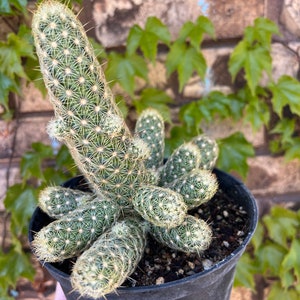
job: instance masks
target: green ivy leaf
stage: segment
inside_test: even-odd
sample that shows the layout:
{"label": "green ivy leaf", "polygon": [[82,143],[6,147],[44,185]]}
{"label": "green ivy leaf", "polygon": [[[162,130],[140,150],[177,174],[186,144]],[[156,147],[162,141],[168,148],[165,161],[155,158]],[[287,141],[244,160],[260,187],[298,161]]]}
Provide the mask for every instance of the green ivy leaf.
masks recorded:
{"label": "green ivy leaf", "polygon": [[47,145],[45,145],[41,143],[34,143],[33,142],[32,147],[33,150],[26,152],[23,156],[21,160],[20,169],[21,167],[21,175],[23,179],[23,184],[27,180],[33,176],[34,177],[38,179],[44,179],[44,177],[42,169],[42,163],[43,159],[49,158],[49,159],[53,158],[53,151],[51,147]]}
{"label": "green ivy leaf", "polygon": [[244,69],[246,79],[252,95],[255,95],[255,91],[264,70],[271,79],[272,65],[272,59],[270,54],[271,44],[271,38],[273,34],[278,34],[278,27],[271,21],[264,18],[257,18],[255,21],[253,26],[249,26],[245,28],[243,38],[234,49],[230,57],[229,64],[229,71],[233,79],[233,81],[240,70]]}
{"label": "green ivy leaf", "polygon": [[243,40],[241,41],[240,41],[234,49],[230,56],[229,65],[229,69],[228,69],[233,79],[233,81],[235,80],[236,76],[240,70],[244,67],[244,64],[247,58],[247,42]]}
{"label": "green ivy leaf", "polygon": [[8,14],[12,13],[12,11],[10,5],[10,1],[8,0],[2,0],[0,3],[0,13],[3,14]]}
{"label": "green ivy leaf", "polygon": [[62,145],[59,150],[55,157],[55,160],[57,168],[60,169],[66,168],[67,170],[72,172],[74,176],[77,172],[77,169],[76,169],[74,161],[68,149],[65,145]]}
{"label": "green ivy leaf", "polygon": [[[281,269],[281,273],[285,273],[289,271],[293,271],[293,272],[297,277],[298,282],[300,279],[300,259],[299,255],[300,251],[300,241],[296,238],[294,237],[289,248],[288,252],[285,256],[282,262]],[[292,283],[288,282],[284,284],[284,287],[288,287]]]}
{"label": "green ivy leaf", "polygon": [[201,78],[204,78],[206,73],[206,67],[207,67],[205,59],[202,53],[194,48],[189,46],[185,43],[177,41],[172,45],[167,57],[166,64],[168,76],[176,70],[178,72],[179,86],[180,84],[179,90],[182,91],[183,87],[190,78],[195,70]]}
{"label": "green ivy leaf", "polygon": [[270,132],[270,133],[275,134],[280,134],[281,136],[281,141],[284,145],[285,143],[289,144],[293,143],[293,141],[292,137],[295,131],[295,120],[293,119],[282,118],[282,119],[278,121],[276,125]]}
{"label": "green ivy leaf", "polygon": [[7,297],[7,292],[9,288],[15,288],[17,282],[20,277],[24,277],[30,279],[28,280],[33,280],[34,275],[35,271],[30,261],[30,257],[23,252],[22,251],[22,247],[19,241],[14,240],[13,242],[14,246],[8,253],[4,253],[0,251],[0,278],[1,276],[0,285],[0,289]]}
{"label": "green ivy leaf", "polygon": [[179,61],[185,52],[187,48],[186,44],[179,41],[175,41],[172,45],[169,52],[168,53],[167,57],[166,62],[167,75],[170,76],[170,74],[174,72],[178,67]]}
{"label": "green ivy leaf", "polygon": [[244,34],[244,38],[247,42],[250,45],[258,41],[263,47],[265,47],[270,50],[271,48],[271,43],[272,35],[275,34],[279,34],[279,30],[277,26],[274,22],[267,18],[260,18],[262,17],[255,19],[254,24],[254,26],[250,26],[245,28]]}
{"label": "green ivy leaf", "polygon": [[0,105],[2,105],[7,111],[9,110],[8,103],[8,97],[10,92],[14,92],[19,94],[20,92],[19,86],[17,85],[15,81],[5,75],[4,73],[0,72]]}
{"label": "green ivy leaf", "polygon": [[161,22],[161,20],[155,17],[149,17],[147,20],[145,27],[145,31],[148,32],[154,33],[158,38],[166,44],[169,44],[170,40],[171,40],[171,36],[167,26]]}
{"label": "green ivy leaf", "polygon": [[46,88],[43,80],[42,75],[38,67],[38,62],[37,58],[27,58],[23,66],[25,72],[28,78],[34,85],[42,94],[45,98],[47,94],[47,90]]}
{"label": "green ivy leaf", "polygon": [[24,72],[21,60],[21,56],[19,54],[17,50],[14,46],[9,46],[5,44],[2,42],[0,42],[0,71],[6,74],[11,78],[14,78],[15,75],[25,78],[27,78],[26,73]]}
{"label": "green ivy leaf", "polygon": [[65,145],[62,145],[57,153],[54,158],[55,162],[55,168],[51,167],[43,169],[44,182],[41,182],[41,187],[51,184],[52,185],[58,185],[75,176],[80,173],[79,172],[70,153],[68,149]]}
{"label": "green ivy leaf", "polygon": [[169,45],[171,38],[170,32],[169,31],[166,25],[163,24],[158,18],[154,17],[149,17],[147,20],[145,27],[144,33],[141,39],[140,44],[141,49],[146,58],[148,58],[152,61],[154,61],[156,57],[157,50],[157,46],[159,41],[163,41],[165,44]]}
{"label": "green ivy leaf", "polygon": [[153,88],[147,88],[142,91],[140,98],[133,101],[133,103],[136,109],[139,114],[145,109],[149,107],[156,109],[160,112],[163,117],[165,121],[171,123],[171,119],[170,110],[168,104],[172,103],[172,100],[164,91]]}
{"label": "green ivy leaf", "polygon": [[229,71],[234,81],[237,74],[241,69],[245,69],[245,77],[251,91],[252,95],[255,95],[256,86],[257,87],[261,77],[263,71],[266,71],[269,76],[271,76],[272,64],[272,59],[269,51],[265,48],[261,47],[258,43],[253,46],[249,46],[245,40],[242,40],[235,48],[232,53],[230,57],[229,64]]}
{"label": "green ivy leaf", "polygon": [[268,296],[267,295],[267,300],[277,300],[281,299],[288,300],[297,300],[299,299],[299,295],[295,289],[283,289],[279,282],[276,282],[270,286],[270,290]]}
{"label": "green ivy leaf", "polygon": [[140,47],[143,53],[146,58],[150,59],[150,61],[154,62],[157,52],[157,46],[159,39],[156,35],[156,34],[152,32],[148,32],[147,35],[143,35],[141,39],[141,45]]}
{"label": "green ivy leaf", "polygon": [[22,58],[29,57],[34,58],[33,48],[32,44],[30,44],[28,40],[27,31],[25,30],[25,26],[21,26],[18,35],[11,33],[7,36],[7,42],[0,41],[0,71],[7,75],[9,77],[13,79],[16,75],[20,77],[27,78],[27,76],[23,68]]}
{"label": "green ivy leaf", "polygon": [[262,224],[262,222],[258,222],[257,227],[253,236],[251,240],[251,244],[253,245],[255,251],[257,251],[262,244],[263,244],[264,240],[264,236],[265,232],[264,227]]}
{"label": "green ivy leaf", "polygon": [[93,38],[89,38],[89,41],[93,48],[95,54],[100,63],[101,63],[102,60],[107,58],[107,54],[103,45],[98,42]]}
{"label": "green ivy leaf", "polygon": [[288,249],[289,245],[288,246],[288,241],[296,235],[297,231],[297,226],[299,225],[299,221],[296,213],[278,206],[273,206],[271,212],[271,214],[264,217],[263,220],[268,230],[269,235],[271,239],[280,245]]}
{"label": "green ivy leaf", "polygon": [[245,104],[239,99],[233,95],[226,95],[218,91],[214,91],[209,94],[198,101],[194,101],[182,106],[179,113],[180,120],[183,122],[183,126],[186,126],[186,130],[191,134],[196,135],[203,120],[210,122],[216,117],[220,119],[228,118],[232,118],[234,120],[239,120],[243,113],[243,108]]}
{"label": "green ivy leaf", "polygon": [[168,29],[158,18],[154,17],[149,17],[146,22],[144,31],[139,25],[134,25],[131,29],[128,36],[127,43],[127,50],[129,55],[133,55],[139,46],[145,57],[153,61],[155,60],[157,52],[157,46],[159,41],[163,41],[165,44],[169,45],[171,37],[170,33]]}
{"label": "green ivy leaf", "polygon": [[263,101],[256,95],[255,96],[251,96],[251,98],[249,98],[249,102],[245,110],[245,115],[244,120],[243,120],[245,124],[250,123],[255,131],[259,130],[263,126],[268,124],[270,120],[270,111],[268,105]]}
{"label": "green ivy leaf", "polygon": [[135,52],[138,48],[140,44],[141,39],[143,34],[143,29],[138,25],[134,25],[130,30],[128,35],[126,45],[127,53],[130,55],[134,54]]}
{"label": "green ivy leaf", "polygon": [[284,248],[277,244],[268,242],[266,242],[256,251],[255,256],[256,256],[258,261],[259,273],[264,274],[270,274],[274,276],[278,275],[280,271],[282,261],[287,252]]}
{"label": "green ivy leaf", "polygon": [[294,159],[300,159],[300,154],[299,150],[300,144],[300,137],[294,137],[296,123],[295,119],[282,118],[271,131],[271,133],[280,135],[280,137],[276,137],[276,139],[273,139],[270,144],[270,148],[273,153],[278,153],[284,151],[284,157],[286,161],[290,161]]}
{"label": "green ivy leaf", "polygon": [[194,101],[182,106],[179,113],[180,120],[183,122],[183,126],[186,126],[186,130],[192,135],[196,135],[203,120],[210,122],[216,117],[221,119],[226,118],[231,118],[237,121],[242,116],[244,104],[242,101],[233,95],[226,95],[218,91],[214,91],[209,94],[198,101]]}
{"label": "green ivy leaf", "polygon": [[226,95],[218,91],[213,91],[205,97],[199,101],[199,109],[204,119],[210,122],[216,117],[223,118],[230,118],[234,120],[239,120],[243,114],[243,111],[245,104],[240,98],[233,94]]}
{"label": "green ivy leaf", "polygon": [[255,292],[255,284],[254,275],[257,271],[255,265],[253,264],[253,260],[250,256],[249,253],[244,253],[240,259],[237,264],[236,269],[234,280],[234,286],[242,286],[250,289]]}
{"label": "green ivy leaf", "polygon": [[38,190],[28,186],[25,188],[20,184],[16,184],[8,188],[4,201],[5,209],[11,213],[11,223],[12,231],[17,235],[27,232],[28,223],[31,216],[37,204],[37,200]]}
{"label": "green ivy leaf", "polygon": [[191,131],[198,127],[203,119],[204,121],[210,122],[216,117],[222,119],[227,118],[231,118],[234,120],[239,120],[242,115],[243,111],[244,103],[234,95],[226,95],[218,91],[214,91],[209,94],[198,101],[191,102],[183,106],[180,110],[180,119],[188,126],[188,130]]}
{"label": "green ivy leaf", "polygon": [[272,59],[269,51],[266,49],[259,46],[257,46],[252,49],[248,51],[247,56],[244,67],[245,69],[245,76],[246,78],[252,94],[255,94],[255,90],[258,85],[259,82],[263,71],[266,71],[269,76],[271,76],[272,68]]}
{"label": "green ivy leaf", "polygon": [[133,97],[135,85],[135,77],[140,77],[147,81],[148,70],[146,62],[139,56],[135,54],[130,55],[126,54],[125,55],[116,53],[117,52],[111,52],[108,56],[108,65],[106,71],[106,75],[107,79],[113,83],[119,82],[122,87]]}
{"label": "green ivy leaf", "polygon": [[287,149],[286,148],[285,155],[285,160],[288,161],[295,159],[300,159],[300,150],[299,152],[300,146],[300,138],[293,138],[291,143]]}
{"label": "green ivy leaf", "polygon": [[242,133],[237,132],[227,137],[222,139],[218,141],[219,146],[220,150],[219,157],[217,162],[217,166],[221,169],[228,172],[232,170],[236,171],[244,177],[247,175],[248,169],[247,159],[254,156],[254,149],[252,144],[247,141]]}
{"label": "green ivy leaf", "polygon": [[15,14],[14,9],[16,9],[20,12],[22,13],[26,13],[27,11],[27,0],[1,0],[0,3],[0,14],[8,14],[10,15]]}
{"label": "green ivy leaf", "polygon": [[213,24],[207,17],[203,16],[199,16],[196,21],[195,23],[189,21],[183,24],[183,25],[179,33],[179,39],[185,42],[187,38],[189,38],[191,45],[196,49],[198,49],[201,44],[203,40],[203,37],[205,33],[209,34],[211,37],[215,37],[215,30]]}
{"label": "green ivy leaf", "polygon": [[295,277],[293,273],[294,272],[289,271],[285,271],[280,273],[280,278],[281,284],[284,289],[287,289],[293,287],[295,283]]}
{"label": "green ivy leaf", "polygon": [[203,119],[203,113],[200,109],[200,107],[199,103],[201,103],[201,101],[197,102],[198,101],[194,101],[182,106],[179,113],[179,117],[181,121],[182,121],[186,131],[191,135],[195,135],[198,131],[199,125]]}
{"label": "green ivy leaf", "polygon": [[179,90],[182,91],[184,85],[185,85],[192,75],[195,70],[202,79],[205,77],[206,71],[206,62],[204,57],[202,53],[192,48],[187,48],[185,52],[184,51],[183,56],[180,61],[177,69],[179,77]]}
{"label": "green ivy leaf", "polygon": [[282,110],[284,106],[288,105],[293,113],[300,115],[300,104],[299,100],[300,94],[300,83],[296,79],[286,75],[282,75],[279,79],[277,83],[270,83],[269,87],[273,94],[272,101],[275,112],[280,116],[282,115]]}

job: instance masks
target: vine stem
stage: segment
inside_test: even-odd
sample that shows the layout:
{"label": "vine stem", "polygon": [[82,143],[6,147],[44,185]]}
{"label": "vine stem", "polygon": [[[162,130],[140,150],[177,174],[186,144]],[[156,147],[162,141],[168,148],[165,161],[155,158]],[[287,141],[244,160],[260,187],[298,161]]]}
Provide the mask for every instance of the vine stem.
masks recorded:
{"label": "vine stem", "polygon": [[12,24],[6,19],[8,18],[3,18],[3,21],[16,35],[17,33],[16,27],[15,29]]}
{"label": "vine stem", "polygon": [[[13,158],[14,156],[16,146],[17,136],[18,131],[20,123],[20,115],[19,113],[21,105],[19,98],[16,94],[12,93],[11,96],[15,105],[15,122],[16,124],[15,129],[13,133],[13,137],[11,147],[11,152],[9,158],[8,165],[5,178],[6,178],[6,190],[8,190],[10,185],[9,183],[10,181],[10,176]],[[7,224],[11,213],[5,212],[4,217],[3,229],[1,245],[2,250],[5,250],[5,241],[7,237],[8,232],[7,228]]]}

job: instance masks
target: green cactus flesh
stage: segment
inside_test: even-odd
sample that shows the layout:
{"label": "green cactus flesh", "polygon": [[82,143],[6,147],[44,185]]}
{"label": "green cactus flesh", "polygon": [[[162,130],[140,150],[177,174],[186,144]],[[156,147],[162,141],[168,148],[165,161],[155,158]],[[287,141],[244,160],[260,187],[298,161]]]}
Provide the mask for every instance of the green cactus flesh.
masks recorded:
{"label": "green cactus flesh", "polygon": [[160,172],[161,175],[160,180],[160,185],[166,185],[171,182],[179,178],[183,175],[191,171],[199,166],[201,159],[201,155],[199,150],[197,146],[191,143],[187,143],[178,147],[172,154],[167,161],[163,167]]}
{"label": "green cactus flesh", "polygon": [[185,202],[189,209],[196,207],[208,201],[213,197],[216,192],[218,188],[218,184],[216,176],[208,170],[204,170],[196,169],[174,181],[169,184],[168,187],[182,195]]}
{"label": "green cactus flesh", "polygon": [[79,292],[81,296],[87,296],[95,299],[103,296],[116,290],[135,269],[143,254],[146,243],[146,228],[142,221],[129,218],[122,221],[117,222],[112,228],[99,237],[90,248],[83,253],[77,260],[74,266],[71,277],[71,282],[74,290]]}
{"label": "green cactus flesh", "polygon": [[49,134],[67,145],[77,165],[90,184],[92,189],[98,194],[105,194],[117,199],[130,200],[134,192],[142,182],[151,183],[151,177],[146,170],[141,159],[144,155],[131,152],[135,143],[114,100],[110,89],[104,77],[103,73],[81,24],[67,7],[54,1],[46,1],[40,5],[33,18],[32,29],[41,70],[48,92],[50,100],[54,106],[56,119],[49,124],[48,129]]}
{"label": "green cactus flesh", "polygon": [[135,134],[137,135],[148,144],[150,152],[150,156],[146,159],[145,164],[146,168],[151,169],[157,169],[163,165],[164,153],[164,136],[165,138],[164,129],[164,123],[163,119],[159,113],[155,110],[150,108],[143,111],[139,117],[136,124],[135,130]]}
{"label": "green cactus flesh", "polygon": [[168,229],[156,226],[151,225],[150,232],[153,237],[160,243],[165,245],[173,249],[188,253],[200,253],[207,249],[211,243],[212,235],[212,231],[208,224],[203,220],[187,214],[183,223],[175,228]]}
{"label": "green cactus flesh", "polygon": [[39,259],[48,262],[58,262],[68,258],[77,256],[84,250],[115,222],[119,216],[120,210],[118,206],[109,200],[101,200],[97,199],[89,203],[78,208],[67,215],[51,223],[37,232],[32,243],[33,248],[36,255]]}
{"label": "green cactus flesh", "polygon": [[58,219],[62,217],[66,214],[74,210],[78,207],[88,202],[92,201],[94,197],[91,193],[84,192],[77,190],[66,188],[59,186],[54,187],[47,187],[40,193],[39,197],[39,201],[38,203],[39,207],[51,217],[55,219]]}
{"label": "green cactus flesh", "polygon": [[213,169],[214,166],[218,157],[219,151],[218,145],[215,140],[203,134],[193,138],[191,142],[195,144],[199,148],[201,155],[201,160],[199,166],[200,169],[206,169],[208,170]]}
{"label": "green cactus flesh", "polygon": [[181,195],[169,189],[155,186],[149,186],[140,187],[135,196],[132,202],[135,210],[146,220],[155,225],[164,227],[169,228],[177,226],[182,223],[187,212],[187,208]]}

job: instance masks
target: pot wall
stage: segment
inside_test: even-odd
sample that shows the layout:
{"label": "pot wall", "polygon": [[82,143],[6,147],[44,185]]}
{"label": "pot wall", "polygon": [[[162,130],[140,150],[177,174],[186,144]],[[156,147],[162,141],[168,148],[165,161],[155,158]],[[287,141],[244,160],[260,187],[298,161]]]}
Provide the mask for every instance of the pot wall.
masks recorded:
{"label": "pot wall", "polygon": [[[258,214],[256,202],[254,198],[243,183],[230,175],[219,170],[213,170],[217,176],[220,188],[230,197],[235,199],[238,204],[243,206],[250,218],[248,231],[244,241],[231,255],[208,270],[202,272],[183,279],[159,285],[142,287],[128,288],[118,288],[116,294],[110,294],[106,296],[107,300],[195,300],[203,299],[208,300],[229,300],[232,287],[235,269],[239,258],[243,253],[255,230],[258,219]],[[68,300],[91,300],[91,298],[83,298],[78,294],[72,291],[69,275],[59,270],[55,265],[48,263],[43,263],[43,265],[60,284]],[[37,208],[31,219],[29,234],[29,240],[32,241],[34,237],[33,233],[38,231],[43,227],[47,225],[52,220],[38,208]],[[80,177],[63,184],[74,189]]]}

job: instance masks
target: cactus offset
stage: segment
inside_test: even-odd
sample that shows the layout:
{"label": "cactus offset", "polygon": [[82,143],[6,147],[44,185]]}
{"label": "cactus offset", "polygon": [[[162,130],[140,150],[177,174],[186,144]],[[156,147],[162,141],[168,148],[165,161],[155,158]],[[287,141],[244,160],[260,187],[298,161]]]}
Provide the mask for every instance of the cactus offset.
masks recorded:
{"label": "cactus offset", "polygon": [[195,169],[189,173],[170,183],[167,187],[181,194],[185,202],[189,209],[191,209],[209,201],[214,195],[216,192],[218,187],[218,183],[215,175],[210,172],[211,171],[205,170]]}
{"label": "cactus offset", "polygon": [[182,223],[187,212],[187,208],[181,195],[169,189],[155,186],[142,186],[136,193],[133,201],[134,209],[146,220],[158,226],[170,228],[180,225]]}
{"label": "cactus offset", "polygon": [[160,175],[161,173],[160,182],[162,185],[166,185],[171,182],[179,178],[183,175],[186,174],[195,169],[199,166],[201,159],[201,154],[198,147],[192,143],[183,144],[176,149],[169,158],[161,170]]}
{"label": "cactus offset", "polygon": [[49,134],[67,145],[76,163],[96,193],[109,195],[113,198],[130,201],[135,190],[142,183],[148,183],[152,181],[140,158],[144,155],[137,155],[130,151],[134,141],[115,102],[112,94],[82,26],[71,11],[62,4],[52,1],[48,1],[40,5],[33,18],[32,28],[41,70],[50,98],[55,110],[56,119],[50,123],[48,128]]}
{"label": "cactus offset", "polygon": [[78,207],[84,204],[93,200],[93,195],[89,193],[83,192],[78,190],[74,190],[67,188],[57,186],[55,187],[47,187],[40,193],[39,198],[39,204],[38,202],[39,207],[51,217],[57,219],[74,210]]}
{"label": "cactus offset", "polygon": [[185,252],[191,252],[200,253],[207,249],[211,242],[212,236],[212,232],[208,224],[204,220],[198,219],[188,214],[182,224],[174,228],[168,229],[152,225],[150,231],[151,235],[159,242],[173,249]]}
{"label": "cactus offset", "polygon": [[193,138],[191,142],[195,144],[199,149],[201,154],[201,160],[198,167],[201,169],[205,169],[210,170],[214,168],[217,158],[218,158],[219,150],[218,146],[215,140],[211,138],[206,135],[203,134]]}
{"label": "cactus offset", "polygon": [[78,208],[67,215],[51,223],[39,231],[35,236],[35,238],[32,244],[34,249],[34,251],[38,258],[46,262],[57,262],[69,258],[77,256],[93,242],[97,239],[97,237],[111,227],[113,223],[117,220],[120,213],[119,205],[112,204],[110,200],[101,200],[97,199]]}
{"label": "cactus offset", "polygon": [[117,289],[135,269],[143,254],[146,243],[146,226],[139,220],[129,218],[115,224],[112,228],[105,233],[87,250],[80,256],[74,266],[71,277],[72,287],[83,296],[88,296],[94,298],[99,298]]}
{"label": "cactus offset", "polygon": [[149,157],[145,160],[145,164],[146,168],[153,169],[157,169],[163,165],[164,153],[164,122],[160,114],[156,110],[152,109],[147,109],[142,112],[137,121],[135,129],[135,133],[149,146],[150,153]]}

